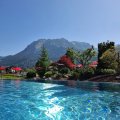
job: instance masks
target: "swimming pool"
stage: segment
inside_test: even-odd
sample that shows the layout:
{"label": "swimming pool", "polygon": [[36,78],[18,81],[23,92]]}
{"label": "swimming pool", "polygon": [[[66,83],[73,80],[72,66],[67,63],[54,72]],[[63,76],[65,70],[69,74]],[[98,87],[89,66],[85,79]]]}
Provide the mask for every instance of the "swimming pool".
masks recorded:
{"label": "swimming pool", "polygon": [[104,91],[106,90],[101,91],[96,89],[97,90],[84,89],[83,87],[79,88],[72,88],[67,86],[54,84],[50,84],[34,82],[30,82],[17,80],[0,80],[0,120],[120,120],[120,92],[118,91]]}

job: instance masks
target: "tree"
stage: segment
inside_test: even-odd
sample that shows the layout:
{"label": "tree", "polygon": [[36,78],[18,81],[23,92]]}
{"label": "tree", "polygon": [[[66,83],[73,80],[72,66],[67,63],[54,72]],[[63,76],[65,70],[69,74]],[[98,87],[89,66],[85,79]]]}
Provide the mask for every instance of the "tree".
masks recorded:
{"label": "tree", "polygon": [[72,61],[74,64],[76,62],[75,55],[75,50],[72,48],[68,48],[66,52],[66,56],[68,56]]}
{"label": "tree", "polygon": [[120,74],[120,45],[117,45],[116,47],[117,59],[118,66],[117,69],[117,73]]}
{"label": "tree", "polygon": [[50,59],[49,61],[48,53],[44,46],[43,46],[41,50],[41,55],[39,59],[36,64],[36,67],[41,67],[46,69],[50,64]]}
{"label": "tree", "polygon": [[100,58],[101,63],[102,65],[102,69],[112,69],[116,70],[118,65],[117,60],[117,56],[116,52],[114,48],[113,48],[106,50],[102,55]]}
{"label": "tree", "polygon": [[75,64],[72,62],[71,58],[66,55],[65,55],[61,57],[59,61],[59,63],[62,63],[63,64],[70,69],[74,69],[75,68]]}
{"label": "tree", "polygon": [[40,77],[43,77],[46,71],[50,64],[50,59],[49,61],[48,53],[44,46],[43,46],[41,50],[41,54],[39,60],[37,61],[35,66],[36,66],[37,73],[38,73]]}
{"label": "tree", "polygon": [[[114,44],[116,43],[112,42],[106,41],[108,42],[99,43],[98,46],[98,64],[97,69],[104,69],[104,65],[101,58],[104,52],[108,50],[109,49],[114,49],[115,51],[115,45]],[[111,60],[111,62],[112,62],[112,61]]]}
{"label": "tree", "polygon": [[120,74],[120,52],[118,53],[117,54],[117,61],[118,65],[117,69],[117,73]]}
{"label": "tree", "polygon": [[81,51],[76,52],[76,58],[79,63],[83,65],[84,68],[88,67],[88,66],[90,63],[93,56],[95,56],[96,53],[93,47],[91,48],[90,48],[84,51],[85,52],[79,52]]}
{"label": "tree", "polygon": [[75,67],[75,63],[74,65],[75,61],[75,58],[76,60],[75,55],[75,50],[72,48],[68,48],[65,55],[64,55],[60,58],[59,63],[62,63],[63,64],[70,69],[74,69]]}

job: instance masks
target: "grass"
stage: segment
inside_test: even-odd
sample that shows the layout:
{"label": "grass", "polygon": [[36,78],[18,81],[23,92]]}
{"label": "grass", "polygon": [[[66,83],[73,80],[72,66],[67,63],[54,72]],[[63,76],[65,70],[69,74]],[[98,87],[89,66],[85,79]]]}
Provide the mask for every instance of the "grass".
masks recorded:
{"label": "grass", "polygon": [[16,74],[2,74],[4,75],[0,75],[0,79],[24,79],[24,77],[20,76],[19,76]]}

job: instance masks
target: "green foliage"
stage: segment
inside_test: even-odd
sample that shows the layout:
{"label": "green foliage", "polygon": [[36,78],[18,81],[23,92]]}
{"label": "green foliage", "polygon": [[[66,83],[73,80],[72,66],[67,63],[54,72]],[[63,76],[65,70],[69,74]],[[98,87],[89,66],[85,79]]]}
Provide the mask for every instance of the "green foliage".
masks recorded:
{"label": "green foliage", "polygon": [[116,71],[119,76],[120,74],[120,64],[119,64]]}
{"label": "green foliage", "polygon": [[24,69],[25,72],[29,72],[34,71],[35,72],[36,71],[35,68],[28,68]]}
{"label": "green foliage", "polygon": [[61,69],[60,70],[61,75],[62,74],[66,74],[70,73],[70,69],[66,67]]}
{"label": "green foliage", "polygon": [[77,80],[77,79],[81,80],[85,80],[93,76],[94,76],[95,72],[96,71],[92,68],[88,67],[89,68],[85,68],[77,69],[73,71],[72,71],[71,75],[69,79]]}
{"label": "green foliage", "polygon": [[44,74],[46,78],[52,77],[53,74],[52,71],[49,71]]}
{"label": "green foliage", "polygon": [[97,54],[96,53],[94,49],[93,50],[93,46],[92,48],[88,49],[83,52],[76,52],[76,57],[78,62],[84,66],[82,67],[86,67],[85,68],[89,66],[87,65],[89,65],[92,58],[93,57]]}
{"label": "green foliage", "polygon": [[43,45],[41,52],[41,55],[39,60],[37,61],[36,66],[37,67],[41,67],[46,69],[50,64],[50,62],[47,51]]}
{"label": "green foliage", "polygon": [[120,64],[119,56],[117,55],[120,55],[116,53],[119,52],[119,47],[116,47],[116,50],[115,47],[114,42],[110,42],[108,41],[105,43],[106,42],[98,44],[98,61],[97,72],[100,74],[115,74],[117,70],[118,73],[119,71],[119,66],[120,68],[119,62]]}
{"label": "green foliage", "polygon": [[120,75],[120,45],[118,45],[117,48],[117,61],[118,65],[117,70],[117,74]]}
{"label": "green foliage", "polygon": [[26,78],[27,77],[28,78],[32,78],[36,77],[36,72],[34,71],[31,71],[27,72]]}
{"label": "green foliage", "polygon": [[73,71],[73,77],[74,75],[75,79],[79,79],[80,75],[80,72],[79,74],[76,70],[74,73]]}
{"label": "green foliage", "polygon": [[36,64],[36,68],[40,68],[39,67],[42,69],[36,69],[38,74],[41,78],[43,77],[46,71],[50,64],[50,62],[47,51],[43,45],[41,52],[41,55],[39,60],[38,60]]}
{"label": "green foliage", "polygon": [[102,65],[102,69],[117,69],[118,63],[117,62],[117,58],[116,54],[115,49],[111,48],[111,49],[106,50],[102,55],[100,58],[101,63]]}
{"label": "green foliage", "polygon": [[1,76],[0,74],[0,77],[2,77],[2,79],[10,79],[14,80],[19,79],[24,79],[24,77],[13,74],[4,74]]}
{"label": "green foliage", "polygon": [[84,68],[80,69],[80,74],[79,78],[80,80],[84,80],[89,78],[93,76],[94,76],[95,72],[95,69],[88,67],[86,68]]}
{"label": "green foliage", "polygon": [[[98,64],[97,69],[104,69],[105,68],[103,62],[101,58],[104,52],[105,52],[109,49],[114,49],[115,51],[115,45],[114,44],[116,43],[112,42],[106,41],[108,42],[99,43],[98,46]],[[111,60],[111,62],[112,62],[112,61]]]}
{"label": "green foliage", "polygon": [[46,69],[40,69],[42,70],[37,70],[37,74],[38,74],[40,78],[44,78],[43,77],[46,71]]}
{"label": "green foliage", "polygon": [[58,79],[62,78],[64,76],[60,73],[59,73],[55,75],[55,78]]}
{"label": "green foliage", "polygon": [[[71,71],[69,69],[67,68],[63,68],[59,70],[59,73],[63,75],[68,74],[70,75],[67,76],[70,76],[69,79],[73,79],[76,80],[80,78],[81,79],[85,79],[91,77],[93,74],[94,76],[94,70],[92,68],[88,68],[89,65],[93,56],[95,56],[96,53],[93,47],[89,49],[88,49],[83,52],[80,52],[76,50],[76,51],[70,48],[69,47],[66,53],[67,56],[73,60],[77,60],[79,63],[83,65],[83,68],[81,69],[75,69]],[[71,76],[70,73],[70,71],[71,72]]]}
{"label": "green foliage", "polygon": [[106,75],[112,74],[116,74],[116,71],[113,69],[101,69],[97,70],[98,75],[99,74]]}
{"label": "green foliage", "polygon": [[72,48],[68,48],[66,52],[66,54],[72,61],[74,64],[76,62],[75,55],[75,50]]}
{"label": "green foliage", "polygon": [[80,79],[79,78],[79,72],[77,71],[73,71],[69,79],[74,80]]}

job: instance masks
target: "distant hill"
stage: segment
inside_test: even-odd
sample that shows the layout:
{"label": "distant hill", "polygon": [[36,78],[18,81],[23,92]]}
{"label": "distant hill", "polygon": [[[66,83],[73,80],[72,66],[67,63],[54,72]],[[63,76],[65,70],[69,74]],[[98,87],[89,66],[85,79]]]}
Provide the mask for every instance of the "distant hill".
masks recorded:
{"label": "distant hill", "polygon": [[3,57],[1,55],[0,57],[0,61],[1,61]]}
{"label": "distant hill", "polygon": [[54,61],[59,59],[59,57],[63,55],[64,54],[65,54],[67,48],[72,48],[83,51],[84,50],[91,47],[92,46],[88,43],[83,42],[79,42],[73,41],[71,42],[63,38],[59,39],[40,39],[36,41],[33,42],[29,45],[22,51],[14,55],[10,55],[3,58],[0,58],[0,65],[10,66],[11,65],[15,65],[23,67],[30,67],[34,66],[40,55],[40,52],[41,48],[43,45],[44,43],[45,48],[48,50],[49,58]]}

